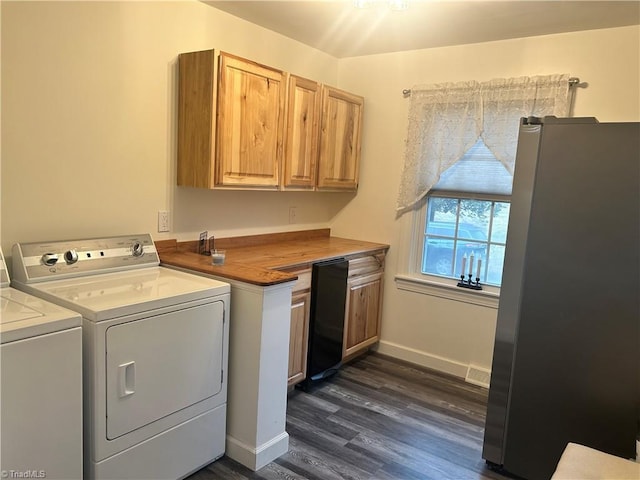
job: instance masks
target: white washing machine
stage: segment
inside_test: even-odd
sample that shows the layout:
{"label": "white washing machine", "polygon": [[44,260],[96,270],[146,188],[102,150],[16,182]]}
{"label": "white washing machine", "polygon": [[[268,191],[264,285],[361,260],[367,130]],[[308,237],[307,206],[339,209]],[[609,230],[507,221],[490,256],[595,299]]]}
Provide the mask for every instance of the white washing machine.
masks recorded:
{"label": "white washing machine", "polygon": [[79,314],[10,287],[3,255],[0,250],[0,469],[2,478],[41,478],[67,480],[82,478],[82,349],[81,318]]}
{"label": "white washing machine", "polygon": [[178,479],[186,476],[223,455],[225,448],[230,285],[223,282],[161,267],[151,235],[144,234],[94,239],[16,244],[13,249],[14,283],[20,289],[80,313],[82,317],[84,376],[84,476],[89,479]]}

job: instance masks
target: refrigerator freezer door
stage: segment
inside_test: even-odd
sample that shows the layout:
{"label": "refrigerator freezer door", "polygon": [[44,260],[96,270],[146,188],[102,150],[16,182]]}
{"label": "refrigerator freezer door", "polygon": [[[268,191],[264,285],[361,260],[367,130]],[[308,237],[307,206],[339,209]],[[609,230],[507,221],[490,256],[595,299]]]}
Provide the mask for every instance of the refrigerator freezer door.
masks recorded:
{"label": "refrigerator freezer door", "polygon": [[503,465],[505,470],[531,480],[549,478],[568,442],[580,443],[605,452],[628,458],[635,456],[639,398],[639,355],[640,227],[640,124],[557,124],[542,125],[539,138],[538,157],[531,192],[522,193],[522,175],[532,175],[530,167],[521,168],[524,151],[519,146],[496,337],[483,457],[493,463]]}
{"label": "refrigerator freezer door", "polygon": [[494,347],[492,370],[484,437],[483,458],[496,465],[502,465],[504,461],[504,440],[507,417],[507,407],[509,396],[517,326],[520,312],[520,307],[529,221],[542,125],[523,125],[520,130],[508,231],[495,342]]}

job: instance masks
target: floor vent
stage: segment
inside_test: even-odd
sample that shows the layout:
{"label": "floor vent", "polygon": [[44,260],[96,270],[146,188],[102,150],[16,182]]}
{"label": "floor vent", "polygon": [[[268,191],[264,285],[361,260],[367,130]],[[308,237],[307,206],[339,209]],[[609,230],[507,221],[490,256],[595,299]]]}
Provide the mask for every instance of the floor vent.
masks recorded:
{"label": "floor vent", "polygon": [[468,368],[466,376],[465,381],[469,383],[487,388],[489,388],[490,382],[491,371],[489,370],[472,365],[471,364]]}

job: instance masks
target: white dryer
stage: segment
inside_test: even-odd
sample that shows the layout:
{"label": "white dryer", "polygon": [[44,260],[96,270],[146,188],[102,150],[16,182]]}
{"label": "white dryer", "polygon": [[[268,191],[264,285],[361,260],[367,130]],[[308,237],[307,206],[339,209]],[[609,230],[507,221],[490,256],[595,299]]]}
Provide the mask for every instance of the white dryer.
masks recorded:
{"label": "white dryer", "polygon": [[3,478],[41,478],[67,480],[82,478],[82,353],[81,316],[77,313],[10,287],[3,255],[0,250],[0,468]]}
{"label": "white dryer", "polygon": [[19,288],[82,314],[83,337],[85,430],[84,474],[87,479],[172,479],[183,478],[223,455],[225,448],[230,285],[219,281],[161,267],[151,235],[144,234],[94,239],[18,244],[13,247],[14,284]]}

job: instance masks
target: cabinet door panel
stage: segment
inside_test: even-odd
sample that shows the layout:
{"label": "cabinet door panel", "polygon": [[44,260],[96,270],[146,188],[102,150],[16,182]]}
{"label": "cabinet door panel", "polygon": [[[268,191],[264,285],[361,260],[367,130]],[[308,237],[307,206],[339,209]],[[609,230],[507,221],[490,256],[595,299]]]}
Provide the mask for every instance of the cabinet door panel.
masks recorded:
{"label": "cabinet door panel", "polygon": [[220,80],[218,94],[217,155],[217,168],[216,185],[225,186],[235,186],[278,187],[284,127],[285,76],[283,72],[223,53],[220,56]]}
{"label": "cabinet door panel", "polygon": [[369,275],[354,277],[348,280],[347,314],[344,337],[344,357],[349,355],[374,343],[379,340],[379,326],[381,310],[382,280],[382,272]]}
{"label": "cabinet door panel", "polygon": [[217,89],[217,81],[214,50],[179,54],[178,60],[179,65],[178,114],[178,122],[177,185],[186,186],[204,188],[213,188],[214,183],[215,115],[215,97]]}
{"label": "cabinet door panel", "polygon": [[364,98],[327,86],[322,86],[322,112],[318,177],[317,185],[319,189],[356,190],[358,185],[360,150],[361,126]]}
{"label": "cabinet door panel", "polygon": [[317,169],[318,147],[318,135],[320,116],[320,88],[317,82],[305,79],[294,75],[290,75],[289,82],[285,158],[283,188],[306,188],[311,189],[315,187]]}
{"label": "cabinet door panel", "polygon": [[288,384],[291,385],[298,383],[306,378],[307,353],[308,341],[310,292],[292,295],[291,318],[290,336],[289,345],[289,359]]}

